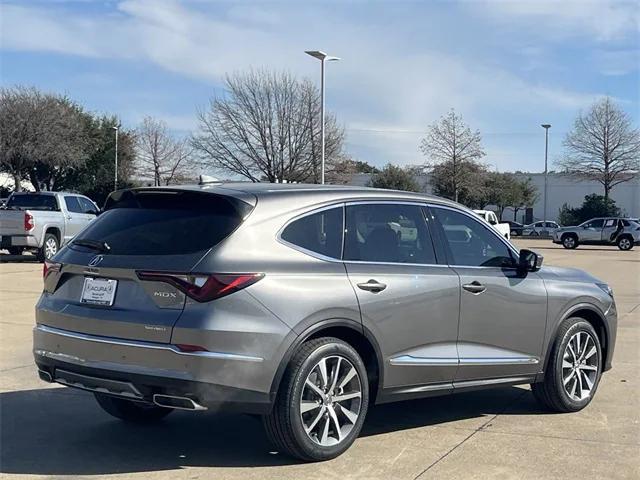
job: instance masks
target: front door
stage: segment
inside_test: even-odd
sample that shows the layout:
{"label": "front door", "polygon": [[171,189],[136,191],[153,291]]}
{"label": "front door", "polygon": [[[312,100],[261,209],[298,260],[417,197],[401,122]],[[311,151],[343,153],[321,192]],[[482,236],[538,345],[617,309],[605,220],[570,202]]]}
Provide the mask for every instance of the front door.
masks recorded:
{"label": "front door", "polygon": [[447,266],[439,263],[434,251],[429,223],[425,219],[425,209],[420,204],[390,203],[361,203],[347,205],[345,243],[343,256],[348,275],[358,299],[364,326],[374,333],[379,342],[384,360],[384,387],[391,390],[409,386],[420,391],[427,384],[435,384],[434,389],[449,389],[457,368],[457,352],[456,347],[460,290],[458,275]]}
{"label": "front door", "polygon": [[588,243],[591,242],[600,242],[602,238],[602,231],[604,224],[604,219],[594,219],[583,225],[583,232],[580,233],[580,241]]}
{"label": "front door", "polygon": [[65,244],[81,231],[87,224],[86,216],[79,201],[79,197],[72,195],[65,195],[64,200],[66,208],[65,221],[64,242]]}
{"label": "front door", "polygon": [[613,242],[617,234],[619,223],[618,219],[605,219],[604,223],[601,236],[601,240],[605,242]]}
{"label": "front door", "polygon": [[541,356],[547,313],[547,294],[543,280],[535,273],[520,274],[516,268],[516,254],[502,238],[473,217],[462,212],[444,207],[430,207],[438,223],[437,228],[443,238],[451,267],[459,276],[461,287],[459,332],[458,339],[459,368],[453,386],[483,379],[504,379],[508,381],[509,377],[534,375],[542,369]]}

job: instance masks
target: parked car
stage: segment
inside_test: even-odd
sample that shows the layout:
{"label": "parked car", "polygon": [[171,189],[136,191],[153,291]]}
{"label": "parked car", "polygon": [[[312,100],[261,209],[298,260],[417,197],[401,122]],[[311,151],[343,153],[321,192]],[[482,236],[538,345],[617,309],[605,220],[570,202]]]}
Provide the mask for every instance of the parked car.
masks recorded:
{"label": "parked car", "polygon": [[98,404],[111,415],[132,422],[155,422],[175,410],[225,409],[262,415],[266,432],[278,450],[308,461],[326,460],[344,452],[360,433],[369,405],[473,389],[531,383],[534,396],[550,410],[576,412],[588,405],[596,392],[602,372],[610,369],[616,337],[616,309],[612,291],[604,282],[576,269],[542,266],[542,256],[528,250],[519,250],[470,210],[448,200],[414,193],[353,187],[232,183],[214,186],[140,188],[111,193],[103,213],[44,266],[44,291],[37,304],[33,352],[41,379],[94,392]]}
{"label": "parked car", "polygon": [[546,222],[546,226],[544,221],[540,221],[524,226],[522,232],[522,236],[552,236],[556,229],[561,228],[556,222],[548,221]]}
{"label": "parked car", "polygon": [[521,223],[514,221],[507,221],[505,222],[509,224],[510,231],[510,235],[513,236],[521,236],[524,227]]}
{"label": "parked car", "polygon": [[501,234],[509,241],[511,237],[511,231],[509,223],[500,223],[496,215],[493,211],[487,210],[473,210],[474,214],[475,213],[488,223],[497,231]]}
{"label": "parked car", "polygon": [[41,260],[52,258],[62,246],[66,244],[90,222],[95,218],[99,210],[95,203],[85,196],[71,193],[59,192],[15,192],[8,199],[5,208],[0,211],[0,248],[8,250],[12,255],[20,255],[26,250],[35,251]]}
{"label": "parked car", "polygon": [[563,227],[556,230],[553,237],[553,243],[561,244],[568,249],[575,249],[581,244],[604,245],[617,245],[620,250],[631,250],[634,245],[640,244],[640,224],[628,218],[610,217],[603,218],[595,218],[573,227]]}

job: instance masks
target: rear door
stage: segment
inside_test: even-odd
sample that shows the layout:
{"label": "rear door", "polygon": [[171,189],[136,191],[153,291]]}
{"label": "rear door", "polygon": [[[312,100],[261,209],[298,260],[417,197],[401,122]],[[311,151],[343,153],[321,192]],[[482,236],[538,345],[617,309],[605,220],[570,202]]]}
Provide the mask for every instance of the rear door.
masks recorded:
{"label": "rear door", "polygon": [[603,226],[601,238],[602,242],[614,242],[618,228],[618,219],[605,219]]}
{"label": "rear door", "polygon": [[456,372],[457,360],[456,342],[458,325],[459,283],[457,275],[448,266],[438,263],[423,205],[387,202],[368,202],[346,205],[346,233],[343,259],[352,285],[359,301],[363,323],[377,337],[385,360],[384,389],[404,387],[418,388],[426,384],[440,384],[440,388],[449,388]]}
{"label": "rear door", "polygon": [[[169,342],[173,327],[182,312],[185,302],[185,294],[176,284],[153,280],[141,280],[142,273],[174,273],[186,282],[198,281],[191,271],[208,250],[228,236],[243,220],[253,206],[234,198],[206,193],[182,191],[142,190],[118,192],[108,200],[106,210],[54,258],[63,265],[59,272],[54,271],[45,278],[45,291],[38,305],[37,318],[38,323],[76,332],[121,338],[161,342]],[[99,298],[100,290],[110,290]]]}
{"label": "rear door", "polygon": [[85,217],[85,215],[79,201],[79,197],[74,195],[64,195],[64,201],[66,209],[65,216],[65,220],[64,243],[66,243],[81,231],[88,223]]}

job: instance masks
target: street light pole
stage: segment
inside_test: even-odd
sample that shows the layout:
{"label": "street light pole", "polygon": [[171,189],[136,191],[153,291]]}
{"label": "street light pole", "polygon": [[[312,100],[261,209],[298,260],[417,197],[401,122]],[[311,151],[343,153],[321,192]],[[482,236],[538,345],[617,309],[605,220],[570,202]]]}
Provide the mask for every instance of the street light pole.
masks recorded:
{"label": "street light pole", "polygon": [[543,231],[546,231],[547,225],[547,203],[548,181],[548,133],[551,126],[550,124],[544,124],[540,125],[545,129],[545,158],[544,181],[544,191],[543,212],[543,216],[544,226]]}
{"label": "street light pole", "polygon": [[321,62],[321,184],[325,184],[325,61],[338,61],[340,58],[327,55],[327,54],[321,51],[304,51],[309,55],[320,60]]}
{"label": "street light pole", "polygon": [[118,180],[118,141],[119,125],[117,126],[112,127],[115,131],[115,155],[114,186],[114,191],[117,190]]}

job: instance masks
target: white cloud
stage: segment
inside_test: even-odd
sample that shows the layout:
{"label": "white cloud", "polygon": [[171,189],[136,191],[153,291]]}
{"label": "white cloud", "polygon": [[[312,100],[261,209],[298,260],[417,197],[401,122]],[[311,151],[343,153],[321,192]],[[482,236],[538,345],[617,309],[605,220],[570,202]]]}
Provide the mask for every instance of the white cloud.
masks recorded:
{"label": "white cloud", "polygon": [[[90,57],[146,62],[179,75],[219,84],[225,73],[266,65],[317,78],[318,63],[302,53],[305,49],[326,46],[327,51],[343,57],[343,61],[329,65],[327,71],[328,106],[339,112],[339,118],[348,128],[348,143],[376,162],[415,163],[421,159],[417,146],[425,126],[451,108],[458,109],[474,127],[494,131],[502,127],[513,128],[509,123],[500,125],[507,113],[523,122],[556,110],[573,111],[590,103],[599,93],[580,93],[523,78],[501,66],[461,52],[454,55],[432,47],[423,39],[410,38],[391,24],[372,22],[336,11],[329,21],[315,10],[322,7],[315,4],[301,9],[285,4],[269,4],[270,8],[242,4],[230,7],[226,4],[190,4],[173,1],[127,0],[118,4],[114,15],[98,15],[66,10],[8,5],[2,7],[2,47],[10,50],[45,51]],[[545,1],[526,6],[522,2],[490,3],[491,8],[506,11],[508,16],[546,18],[551,9]],[[192,129],[193,123],[183,115],[151,113],[166,118],[175,130]],[[566,22],[594,21],[591,17],[580,14],[570,4],[570,13],[563,14]],[[606,35],[614,25],[626,25],[617,15],[605,24],[593,23]],[[432,25],[433,29],[441,28],[443,37],[450,33],[446,25]],[[145,116],[137,111],[131,117]]]}
{"label": "white cloud", "polygon": [[489,15],[500,21],[507,23],[515,21],[520,25],[528,26],[531,31],[537,31],[541,36],[552,35],[559,37],[564,37],[577,34],[593,36],[600,41],[607,41],[621,38],[631,34],[637,36],[640,29],[640,9],[637,1],[633,0],[524,0],[520,1],[498,0],[490,0],[472,3],[478,11]]}

